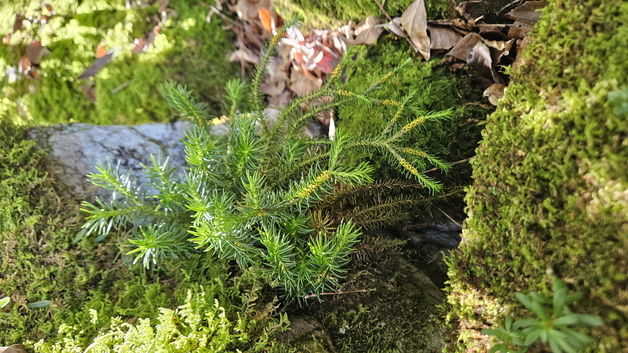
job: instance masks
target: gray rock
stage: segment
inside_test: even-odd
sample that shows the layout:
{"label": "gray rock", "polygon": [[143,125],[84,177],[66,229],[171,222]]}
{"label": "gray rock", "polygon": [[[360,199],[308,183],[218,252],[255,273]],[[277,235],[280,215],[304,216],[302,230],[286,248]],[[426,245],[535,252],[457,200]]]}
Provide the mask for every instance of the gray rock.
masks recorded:
{"label": "gray rock", "polygon": [[451,222],[438,224],[421,227],[410,227],[404,230],[404,232],[414,246],[420,248],[427,246],[433,246],[440,249],[452,249],[457,247],[461,240],[460,234],[461,230],[459,226]]}
{"label": "gray rock", "polygon": [[86,175],[95,172],[95,167],[100,163],[108,163],[118,164],[121,172],[128,172],[142,183],[146,181],[142,176],[142,164],[149,164],[151,155],[169,157],[171,165],[180,169],[185,166],[183,146],[181,140],[189,126],[189,122],[180,121],[173,123],[157,123],[132,126],[102,126],[87,124],[65,124],[39,127],[29,132],[30,137],[36,140],[40,147],[50,151],[47,159],[50,172],[65,184],[81,198],[90,199],[96,196],[106,196],[105,192],[89,182]]}
{"label": "gray rock", "polygon": [[15,344],[10,346],[4,347],[0,347],[0,353],[27,353],[27,351],[23,345],[19,344]]}

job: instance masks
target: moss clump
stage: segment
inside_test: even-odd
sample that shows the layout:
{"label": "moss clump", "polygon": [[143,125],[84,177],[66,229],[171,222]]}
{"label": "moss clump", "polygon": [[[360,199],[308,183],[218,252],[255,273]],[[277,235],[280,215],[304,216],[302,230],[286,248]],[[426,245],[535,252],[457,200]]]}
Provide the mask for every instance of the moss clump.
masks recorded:
{"label": "moss clump", "polygon": [[[0,295],[12,297],[12,304],[9,309],[12,316],[0,324],[0,345],[16,343],[25,337],[35,338],[47,335],[55,326],[51,319],[57,308],[71,305],[78,300],[84,299],[86,294],[82,289],[89,286],[106,271],[107,266],[103,266],[97,258],[106,259],[107,253],[96,249],[89,249],[99,254],[87,255],[72,243],[77,224],[78,207],[60,193],[57,185],[38,169],[42,155],[35,147],[33,141],[25,140],[25,130],[0,121],[0,188],[2,194],[0,204]],[[52,306],[39,309],[29,309],[26,304],[43,300],[52,300]]]}
{"label": "moss clump", "polygon": [[[293,14],[299,14],[304,20],[307,27],[324,27],[344,25],[347,21],[360,21],[370,16],[383,17],[384,16],[374,0],[275,0],[274,5],[283,16],[288,18]],[[455,2],[450,0],[426,0],[425,3],[429,18],[448,18],[455,14]],[[394,17],[399,15],[415,0],[390,0],[386,1],[380,1],[388,14]]]}
{"label": "moss clump", "polygon": [[499,323],[505,312],[502,308],[505,304],[517,315],[515,292],[527,292],[548,287],[548,268],[575,290],[586,292],[576,311],[600,315],[606,325],[592,332],[599,340],[595,352],[618,352],[628,336],[626,317],[626,244],[625,240],[628,205],[626,198],[628,183],[625,167],[628,154],[625,143],[626,113],[621,107],[627,100],[620,92],[626,88],[628,73],[628,4],[621,1],[588,1],[554,0],[549,2],[533,34],[533,42],[527,49],[527,64],[513,73],[513,80],[496,112],[490,116],[473,164],[474,183],[467,196],[469,215],[460,250],[450,258],[450,321],[459,332],[452,338],[452,350],[472,349],[486,340],[477,330]]}
{"label": "moss clump", "polygon": [[[78,244],[73,242],[80,225],[78,202],[64,196],[64,190],[41,170],[43,152],[36,149],[33,141],[26,139],[26,129],[6,122],[0,122],[0,187],[2,194],[0,202],[0,296],[11,296],[11,305],[2,311],[12,315],[0,321],[0,346],[42,339],[55,340],[60,323],[82,327],[82,337],[89,339],[102,328],[109,325],[113,316],[134,317],[151,317],[159,306],[168,307],[177,304],[176,297],[184,294],[171,281],[159,280],[159,273],[150,279],[141,273],[129,273],[127,265],[116,259],[117,252],[108,245],[97,246],[85,242]],[[214,262],[205,259],[202,266],[192,262],[188,268],[195,268],[195,273],[186,276],[200,279],[219,277],[224,271],[218,269]],[[50,301],[46,307],[31,308],[28,304],[43,301]],[[178,273],[175,284],[185,282],[186,275]],[[99,320],[93,320],[90,309],[100,312]]]}
{"label": "moss clump", "polygon": [[[79,3],[66,0],[53,0],[47,2],[56,13],[40,31],[38,25],[25,24],[22,29],[10,37],[9,45],[0,47],[0,82],[5,84],[1,91],[0,118],[18,122],[55,123],[59,122],[126,123],[169,120],[171,116],[157,89],[160,83],[167,80],[185,80],[190,87],[201,93],[204,99],[217,109],[224,84],[235,72],[233,64],[227,62],[226,57],[232,46],[230,33],[222,29],[220,19],[215,19],[208,23],[205,19],[207,11],[198,1],[174,0],[169,5],[176,13],[168,12],[168,18],[155,36],[154,43],[139,55],[132,52],[134,39],[143,38],[152,31],[161,15],[159,2],[153,1],[127,9],[123,1],[90,1]],[[36,79],[23,78],[11,83],[5,69],[18,63],[26,45],[37,39],[51,52],[41,60]],[[22,2],[0,5],[0,18],[5,20],[0,27],[0,35],[11,33],[15,13],[31,16],[46,12],[38,2]],[[98,45],[115,52],[114,59],[91,79],[79,80],[81,73],[94,62]],[[200,78],[211,79],[210,84]]]}
{"label": "moss clump", "polygon": [[[293,335],[299,336],[298,322],[306,320],[314,333],[289,341],[287,345],[297,348],[297,352],[336,352],[340,353],[369,352],[373,353],[440,352],[443,344],[442,325],[439,319],[439,306],[445,303],[443,292],[424,274],[410,263],[407,258],[407,253],[402,253],[399,248],[390,248],[386,243],[399,243],[396,239],[368,237],[365,241],[389,249],[380,253],[359,253],[342,290],[366,290],[366,292],[348,293],[326,298],[325,302],[312,304],[307,311],[307,316],[291,315]],[[320,325],[311,324],[313,317]],[[327,334],[319,333],[321,326]]]}

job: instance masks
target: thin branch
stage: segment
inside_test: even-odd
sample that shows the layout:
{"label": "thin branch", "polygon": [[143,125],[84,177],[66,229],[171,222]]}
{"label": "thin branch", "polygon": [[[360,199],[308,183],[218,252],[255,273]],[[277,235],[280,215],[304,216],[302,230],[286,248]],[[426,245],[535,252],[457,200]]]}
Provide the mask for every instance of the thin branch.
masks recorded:
{"label": "thin branch", "polygon": [[374,291],[376,289],[372,288],[370,289],[364,289],[354,290],[335,292],[323,292],[319,294],[310,294],[303,297],[305,299],[309,299],[314,298],[319,296],[340,295],[358,293],[362,293]]}
{"label": "thin branch", "polygon": [[[474,157],[469,157],[455,162],[450,163],[451,166],[456,165],[468,162]],[[423,171],[423,173],[427,173],[439,170],[442,168],[436,167],[434,168],[433,168]]]}
{"label": "thin branch", "polygon": [[441,209],[437,207],[438,210],[446,217],[452,222],[462,229],[462,224],[458,222]]}

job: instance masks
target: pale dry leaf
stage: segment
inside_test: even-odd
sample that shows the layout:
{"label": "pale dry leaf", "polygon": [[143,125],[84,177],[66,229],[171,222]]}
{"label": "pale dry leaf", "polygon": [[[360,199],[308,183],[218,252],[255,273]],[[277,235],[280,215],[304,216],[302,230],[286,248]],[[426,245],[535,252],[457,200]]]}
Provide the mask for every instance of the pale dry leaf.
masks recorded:
{"label": "pale dry leaf", "polygon": [[380,36],[384,29],[379,24],[379,20],[375,16],[371,16],[356,26],[354,34],[355,34],[355,40],[353,40],[352,44],[357,45],[362,44],[371,45],[375,44]]}
{"label": "pale dry leaf", "polygon": [[430,38],[430,48],[434,50],[451,49],[463,36],[450,28],[439,26],[428,25],[429,34]]}
{"label": "pale dry leaf", "polygon": [[289,89],[299,96],[303,96],[311,93],[315,91],[321,87],[323,82],[320,78],[313,77],[312,75],[306,75],[304,72],[300,71],[293,70],[290,79],[290,84]]}
{"label": "pale dry leaf", "polygon": [[424,0],[415,0],[403,13],[400,20],[401,25],[408,35],[408,36],[419,52],[428,61],[430,57],[430,39],[427,33],[427,14],[424,2]]}
{"label": "pale dry leaf", "polygon": [[493,67],[493,63],[490,50],[488,46],[482,41],[478,41],[468,54],[467,63],[475,72],[479,77],[481,77],[492,80],[494,82],[500,83],[503,82]]}
{"label": "pale dry leaf", "polygon": [[466,62],[468,58],[470,52],[477,43],[482,41],[482,37],[476,33],[470,33],[458,41],[454,47],[453,47],[447,55]]}
{"label": "pale dry leaf", "polygon": [[234,62],[240,62],[245,63],[256,64],[255,65],[259,63],[259,57],[246,47],[243,47],[239,49],[232,52],[229,56],[229,61]]}
{"label": "pale dry leaf", "polygon": [[388,30],[397,36],[404,38],[406,38],[407,37],[405,33],[401,27],[401,20],[400,16],[392,19],[392,21],[382,25],[382,27]]}
{"label": "pale dry leaf", "polygon": [[486,89],[483,93],[483,97],[487,97],[489,101],[492,105],[497,106],[498,101],[503,97],[504,93],[504,89],[506,88],[503,84],[499,83],[494,83]]}

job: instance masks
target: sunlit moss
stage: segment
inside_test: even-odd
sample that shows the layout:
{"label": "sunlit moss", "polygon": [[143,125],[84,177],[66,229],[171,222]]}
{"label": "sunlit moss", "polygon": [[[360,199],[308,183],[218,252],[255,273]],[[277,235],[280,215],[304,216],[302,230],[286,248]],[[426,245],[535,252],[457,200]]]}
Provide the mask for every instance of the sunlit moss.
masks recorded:
{"label": "sunlit moss", "polygon": [[[592,352],[618,352],[628,336],[626,321],[622,306],[626,297],[626,225],[628,210],[626,192],[628,185],[624,166],[628,156],[625,144],[626,116],[610,96],[626,87],[628,74],[628,25],[628,4],[621,1],[588,1],[554,0],[549,2],[533,34],[533,41],[527,49],[527,65],[516,70],[497,111],[489,117],[473,166],[474,184],[467,197],[469,215],[460,251],[449,259],[451,283],[449,298],[451,304],[450,319],[456,333],[450,349],[458,351],[480,349],[483,342],[478,331],[486,325],[498,324],[506,311],[495,311],[496,306],[508,306],[517,315],[517,303],[513,293],[541,290],[549,284],[549,271],[565,280],[572,288],[586,294],[578,304],[578,311],[599,315],[606,324],[592,332],[599,340]],[[490,303],[481,298],[494,298]]]}

